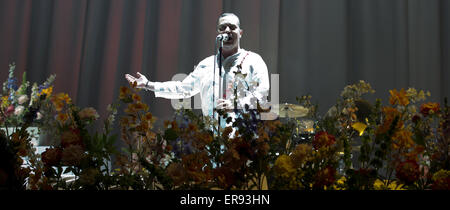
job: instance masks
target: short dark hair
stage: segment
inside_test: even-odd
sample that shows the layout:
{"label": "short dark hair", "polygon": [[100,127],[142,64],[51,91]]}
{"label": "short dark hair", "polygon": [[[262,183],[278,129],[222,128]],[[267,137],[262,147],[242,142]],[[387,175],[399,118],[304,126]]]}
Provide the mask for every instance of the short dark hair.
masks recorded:
{"label": "short dark hair", "polygon": [[219,20],[224,17],[227,16],[233,16],[237,18],[238,19],[238,23],[237,24],[239,27],[240,29],[240,20],[238,16],[233,13],[225,12],[226,13],[222,13],[217,20],[217,25],[219,24]]}

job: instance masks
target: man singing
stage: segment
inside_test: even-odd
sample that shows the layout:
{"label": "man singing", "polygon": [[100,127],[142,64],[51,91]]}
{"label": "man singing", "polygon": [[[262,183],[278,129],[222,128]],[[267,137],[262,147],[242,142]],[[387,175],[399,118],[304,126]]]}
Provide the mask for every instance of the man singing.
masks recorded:
{"label": "man singing", "polygon": [[[239,18],[233,13],[223,13],[218,19],[217,32],[218,30],[218,38],[223,44],[221,57],[213,55],[206,58],[199,63],[194,70],[182,81],[152,82],[148,80],[145,76],[138,72],[136,78],[128,74],[124,75],[130,83],[136,82],[138,88],[142,88],[154,91],[156,97],[161,97],[169,99],[181,99],[188,98],[200,93],[202,112],[204,116],[217,117],[213,108],[220,109],[232,110],[236,104],[238,109],[243,109],[246,103],[251,109],[256,109],[257,102],[261,105],[267,103],[267,98],[269,90],[269,80],[267,67],[261,56],[253,52],[240,48],[240,40],[243,34],[240,24]],[[218,68],[220,62],[222,64],[221,73]],[[234,113],[230,113],[234,119]]]}

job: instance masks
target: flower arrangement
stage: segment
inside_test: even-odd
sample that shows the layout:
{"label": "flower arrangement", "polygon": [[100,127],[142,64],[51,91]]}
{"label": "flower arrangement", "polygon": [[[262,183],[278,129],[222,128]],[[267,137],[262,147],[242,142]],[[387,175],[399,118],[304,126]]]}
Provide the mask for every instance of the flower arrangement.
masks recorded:
{"label": "flower arrangement", "polygon": [[[102,132],[93,132],[90,128],[99,117],[97,111],[91,107],[84,108],[82,109],[72,103],[71,97],[64,93],[52,95],[49,103],[42,107],[46,116],[44,118],[46,126],[41,129],[45,132],[53,139],[52,146],[46,149],[41,155],[41,164],[36,167],[32,176],[30,176],[30,189],[88,189],[103,190],[112,188],[115,183],[111,181],[113,178],[110,172],[110,166],[111,156],[117,152],[114,146],[116,140],[116,136],[110,134],[114,117],[117,112],[113,104],[109,107],[110,115],[104,122],[104,127]],[[72,174],[70,181],[64,175]]]}
{"label": "flower arrangement", "polygon": [[[430,94],[413,88],[389,91],[389,104],[383,105],[380,99],[371,104],[363,96],[374,92],[370,84],[362,81],[345,87],[335,105],[324,117],[317,114],[317,105],[311,104],[311,96],[304,96],[296,100],[309,110],[307,118],[314,122],[312,128],[308,128],[305,141],[296,141],[298,122],[275,120],[261,120],[261,113],[267,111],[260,107],[256,109],[232,110],[238,116],[229,127],[217,129],[218,121],[199,115],[189,110],[178,110],[171,120],[165,121],[163,128],[156,129],[153,124],[158,120],[150,113],[150,108],[142,99],[136,84],[120,88],[118,101],[108,107],[110,114],[105,121],[103,130],[99,132],[92,128],[99,118],[95,109],[77,107],[66,93],[53,94],[49,86],[34,94],[40,97],[34,105],[39,104],[40,119],[34,118],[41,130],[49,135],[54,144],[40,155],[34,152],[27,134],[22,128],[11,134],[2,133],[0,141],[2,160],[0,187],[12,189],[85,189],[108,190],[113,189],[138,190],[211,189],[342,190],[398,190],[450,189],[450,161],[449,157],[450,133],[450,116],[449,107],[446,100],[441,104],[425,101]],[[123,111],[119,118],[120,133],[117,137],[112,131],[117,113],[121,106]],[[229,123],[233,120],[226,111],[219,111],[219,115]],[[29,158],[29,167],[22,167],[23,158]],[[124,147],[119,150],[116,145],[118,138]],[[2,110],[19,102],[10,102],[8,93],[9,106],[2,106]],[[70,180],[66,178],[68,174],[72,175]],[[113,155],[116,161],[111,163]]]}
{"label": "flower arrangement", "polygon": [[22,124],[27,123],[37,123],[36,119],[40,119],[43,115],[39,112],[40,108],[40,105],[51,95],[53,87],[51,85],[55,79],[56,75],[52,75],[42,84],[37,86],[37,83],[33,83],[30,91],[30,82],[26,78],[26,72],[23,73],[22,82],[19,87],[18,82],[14,75],[15,68],[15,64],[13,63],[9,65],[9,75],[7,80],[3,84],[3,90],[1,96],[1,109],[2,114],[0,117],[0,123],[2,126],[15,127],[22,127]]}
{"label": "flower arrangement", "polygon": [[17,80],[14,76],[15,65],[13,62],[9,67],[9,75],[7,80],[3,85],[3,90],[1,95],[0,116],[0,123],[1,127],[0,134],[0,152],[2,157],[0,159],[0,188],[18,190],[26,189],[27,184],[27,180],[35,164],[39,164],[35,146],[31,141],[35,136],[27,130],[31,126],[36,126],[40,117],[43,117],[40,113],[40,106],[47,101],[47,94],[51,94],[52,87],[50,86],[56,76],[50,76],[44,84],[38,86],[35,82],[31,89],[31,94],[28,94],[29,83],[26,79],[26,73],[23,74],[22,80],[22,84],[18,87]]}

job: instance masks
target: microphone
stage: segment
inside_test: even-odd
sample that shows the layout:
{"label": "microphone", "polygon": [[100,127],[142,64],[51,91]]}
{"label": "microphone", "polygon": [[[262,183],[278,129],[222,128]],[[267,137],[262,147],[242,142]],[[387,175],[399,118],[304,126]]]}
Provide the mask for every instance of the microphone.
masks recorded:
{"label": "microphone", "polygon": [[219,34],[217,37],[218,40],[221,41],[225,42],[229,40],[230,38],[231,40],[231,36],[225,33],[223,34]]}

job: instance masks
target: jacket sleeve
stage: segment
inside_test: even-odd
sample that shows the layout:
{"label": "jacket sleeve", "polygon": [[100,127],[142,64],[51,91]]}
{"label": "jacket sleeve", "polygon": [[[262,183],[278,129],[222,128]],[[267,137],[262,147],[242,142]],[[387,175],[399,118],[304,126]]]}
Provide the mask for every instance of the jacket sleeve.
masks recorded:
{"label": "jacket sleeve", "polygon": [[155,97],[160,97],[168,99],[180,99],[189,98],[199,93],[201,88],[201,80],[205,71],[205,66],[197,66],[186,78],[181,81],[177,81],[157,82],[154,83],[155,91],[154,89]]}

